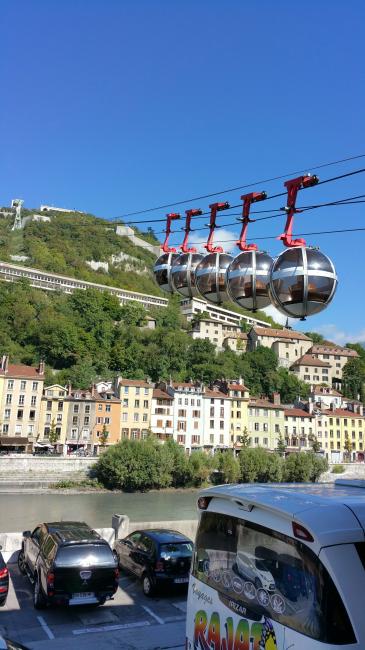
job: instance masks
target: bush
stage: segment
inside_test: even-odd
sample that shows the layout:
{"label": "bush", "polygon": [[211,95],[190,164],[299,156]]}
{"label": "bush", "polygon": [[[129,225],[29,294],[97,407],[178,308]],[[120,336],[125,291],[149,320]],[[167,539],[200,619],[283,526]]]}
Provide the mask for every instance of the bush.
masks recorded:
{"label": "bush", "polygon": [[213,470],[215,462],[213,457],[208,455],[201,451],[193,451],[189,457],[188,462],[188,468],[190,480],[194,486],[198,487],[205,483],[209,480]]}
{"label": "bush", "polygon": [[282,478],[282,467],[283,463],[281,458],[276,454],[271,453],[264,449],[259,447],[255,448],[247,448],[242,450],[239,455],[240,473],[240,481],[245,483],[258,482],[280,482]]}
{"label": "bush", "polygon": [[331,472],[332,473],[336,474],[340,474],[344,472],[345,470],[344,466],[340,464],[333,466]]}
{"label": "bush", "polygon": [[312,452],[300,452],[296,453],[292,453],[286,458],[284,468],[284,480],[288,482],[315,482],[320,476],[320,475],[328,469],[328,464],[326,459],[316,455]]}
{"label": "bush", "polygon": [[240,469],[240,465],[238,459],[234,456],[234,452],[229,450],[219,453],[215,456],[217,471],[217,477],[220,483],[236,483],[239,479],[241,470]]}

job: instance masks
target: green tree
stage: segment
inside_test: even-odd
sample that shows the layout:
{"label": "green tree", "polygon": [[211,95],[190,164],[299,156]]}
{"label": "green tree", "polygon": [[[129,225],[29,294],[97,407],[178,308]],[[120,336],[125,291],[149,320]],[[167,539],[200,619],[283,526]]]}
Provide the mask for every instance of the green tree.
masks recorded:
{"label": "green tree", "polygon": [[223,451],[216,455],[217,463],[217,469],[219,473],[220,479],[225,483],[235,483],[238,481],[240,474],[240,465],[238,460],[230,449],[226,451]]}
{"label": "green tree", "polygon": [[319,453],[321,450],[321,444],[318,439],[314,434],[313,434],[309,436],[309,441],[311,445],[312,451],[315,453]]}
{"label": "green tree", "polygon": [[249,447],[250,445],[250,436],[246,426],[244,429],[241,436],[240,437],[240,442],[243,449]]}
{"label": "green tree", "polygon": [[140,326],[144,325],[146,321],[147,313],[146,309],[140,303],[134,302],[128,302],[120,308],[121,314],[121,318],[124,324],[128,326]]}
{"label": "green tree", "polygon": [[277,444],[276,451],[280,457],[284,458],[286,453],[287,445],[285,439],[280,432],[277,442]]}
{"label": "green tree", "polygon": [[365,361],[361,358],[352,358],[348,360],[343,369],[343,392],[345,396],[354,399],[358,399],[362,395],[365,381]]}
{"label": "green tree", "polygon": [[289,454],[285,460],[283,476],[285,481],[290,482],[308,482],[318,480],[321,474],[329,468],[326,459],[317,456],[312,452],[299,452]]}
{"label": "green tree", "polygon": [[305,332],[305,335],[312,340],[314,344],[321,344],[325,341],[324,337],[320,334],[315,332]]}
{"label": "green tree", "polygon": [[196,450],[192,452],[188,460],[188,468],[192,482],[197,488],[208,481],[214,468],[214,459],[210,456],[201,451]]}
{"label": "green tree", "polygon": [[348,434],[346,431],[345,435],[344,446],[344,450],[346,454],[347,460],[348,462],[352,462],[351,461],[352,443],[351,442]]}
{"label": "green tree", "polygon": [[99,437],[99,441],[102,447],[105,447],[107,442],[109,438],[109,432],[107,429],[105,424],[103,424],[102,430],[100,433]]}
{"label": "green tree", "polygon": [[266,450],[260,447],[248,448],[242,450],[239,455],[239,460],[241,472],[241,482],[247,483],[258,482],[266,482],[271,481],[276,482],[281,481],[282,475],[282,463],[281,459],[277,454],[273,454]]}
{"label": "green tree", "polygon": [[55,420],[53,418],[52,420],[48,436],[48,439],[51,445],[55,445],[59,438],[59,435],[57,431],[56,430]]}

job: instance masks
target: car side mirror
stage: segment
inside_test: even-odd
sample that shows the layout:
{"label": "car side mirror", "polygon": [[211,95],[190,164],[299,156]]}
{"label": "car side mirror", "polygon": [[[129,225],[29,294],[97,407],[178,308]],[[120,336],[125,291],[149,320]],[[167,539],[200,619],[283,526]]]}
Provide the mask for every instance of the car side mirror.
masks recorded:
{"label": "car side mirror", "polygon": [[28,531],[25,531],[22,533],[24,538],[28,538],[31,537],[31,531],[27,530]]}
{"label": "car side mirror", "polygon": [[122,540],[125,545],[131,548],[133,545],[131,541],[127,539],[123,540]]}

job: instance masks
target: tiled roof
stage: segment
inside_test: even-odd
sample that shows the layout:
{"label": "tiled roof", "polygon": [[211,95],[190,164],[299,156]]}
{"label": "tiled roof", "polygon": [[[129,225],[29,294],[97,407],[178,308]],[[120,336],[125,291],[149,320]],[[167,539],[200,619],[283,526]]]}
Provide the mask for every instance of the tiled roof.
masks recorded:
{"label": "tiled roof", "polygon": [[153,398],[160,399],[173,400],[173,397],[166,392],[158,388],[153,390]]}
{"label": "tiled roof", "polygon": [[320,395],[337,396],[342,397],[342,394],[336,390],[332,388],[325,387],[316,385],[315,387],[314,385],[313,393],[316,395]]}
{"label": "tiled roof", "polygon": [[120,379],[119,381],[119,385],[124,386],[133,387],[137,387],[152,388],[152,385],[147,382],[142,380],[126,379]]}
{"label": "tiled roof", "polygon": [[35,379],[44,378],[44,374],[40,374],[38,368],[33,367],[21,364],[9,364],[6,373],[4,370],[0,370],[0,375],[5,375],[9,378],[24,378]]}
{"label": "tiled roof", "polygon": [[200,384],[195,384],[191,382],[173,382],[172,386],[173,386],[174,389],[183,388],[192,388],[196,389],[196,388],[200,389],[201,388]]}
{"label": "tiled roof", "polygon": [[292,330],[285,329],[281,330],[277,329],[261,327],[253,327],[253,331],[259,336],[266,336],[274,338],[293,339],[310,341],[310,338],[301,332],[299,332]]}
{"label": "tiled roof", "polygon": [[309,414],[308,412],[298,408],[293,408],[291,409],[285,409],[284,413],[286,417],[287,416],[302,417],[306,417],[310,418],[314,417],[313,414]]}
{"label": "tiled roof", "polygon": [[314,345],[313,345],[309,352],[316,354],[327,354],[343,356],[352,357],[358,357],[358,353],[354,349],[346,348],[339,346]]}
{"label": "tiled roof", "polygon": [[277,410],[279,409],[283,410],[283,406],[280,404],[274,404],[274,403],[264,399],[258,398],[251,398],[250,402],[249,403],[249,407],[253,408],[257,407],[262,408],[273,409]]}
{"label": "tiled roof", "polygon": [[310,354],[305,354],[300,358],[295,361],[291,366],[291,367],[298,366],[305,366],[326,367],[331,367],[330,363],[321,360],[316,357],[314,357]]}
{"label": "tiled roof", "polygon": [[232,384],[228,384],[228,389],[233,390],[244,392],[247,392],[249,389],[243,385],[242,384],[234,383],[230,383]]}
{"label": "tiled roof", "polygon": [[329,409],[325,410],[321,409],[321,413],[324,415],[336,417],[344,417],[352,419],[355,418],[363,418],[365,417],[361,415],[345,409],[335,409],[333,410]]}
{"label": "tiled roof", "polygon": [[225,340],[231,338],[244,340],[248,340],[248,337],[246,333],[240,332],[232,332],[228,333],[227,331],[225,338]]}
{"label": "tiled roof", "polygon": [[204,394],[205,397],[212,398],[228,399],[227,395],[219,391],[207,389]]}

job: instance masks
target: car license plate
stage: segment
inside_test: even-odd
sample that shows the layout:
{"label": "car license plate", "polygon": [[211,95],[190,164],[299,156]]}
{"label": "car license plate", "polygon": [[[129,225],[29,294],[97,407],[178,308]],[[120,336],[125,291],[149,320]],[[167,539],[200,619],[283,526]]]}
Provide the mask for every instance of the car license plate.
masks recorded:
{"label": "car license plate", "polygon": [[72,599],[92,598],[95,596],[94,592],[83,592],[81,593],[76,593],[72,594]]}
{"label": "car license plate", "polygon": [[179,584],[188,583],[189,579],[190,578],[187,577],[183,578],[176,578],[174,579],[174,583]]}

